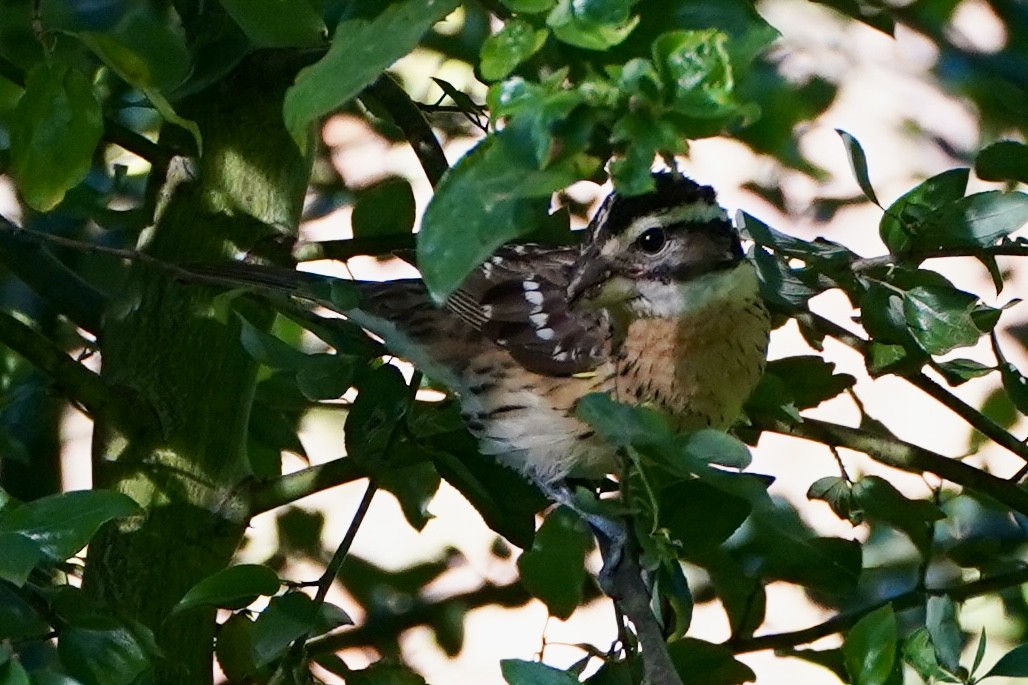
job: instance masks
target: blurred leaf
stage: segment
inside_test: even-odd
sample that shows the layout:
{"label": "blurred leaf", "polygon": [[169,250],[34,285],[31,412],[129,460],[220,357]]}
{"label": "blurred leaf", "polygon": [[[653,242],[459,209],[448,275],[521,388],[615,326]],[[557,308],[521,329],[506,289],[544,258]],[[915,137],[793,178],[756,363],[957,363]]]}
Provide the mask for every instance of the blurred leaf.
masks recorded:
{"label": "blurred leaf", "polygon": [[432,463],[428,462],[404,467],[382,469],[376,478],[377,483],[395,496],[400,504],[405,518],[412,527],[420,531],[433,517],[428,508],[438,490],[441,479]]}
{"label": "blurred leaf", "polygon": [[598,160],[574,157],[541,168],[534,154],[535,147],[528,132],[509,127],[499,134],[486,138],[449,170],[440,183],[425,213],[417,240],[418,261],[425,281],[436,300],[441,301],[459,286],[469,272],[495,251],[497,247],[529,232],[545,218],[551,194],[588,174]]}
{"label": "blurred leaf", "polygon": [[896,619],[891,605],[886,605],[867,614],[847,632],[843,646],[843,653],[847,670],[854,685],[884,685],[892,683],[894,669],[897,662],[897,630]]}
{"label": "blurred leaf", "polygon": [[[671,538],[680,543],[683,556],[690,556],[722,543],[741,526],[751,511],[751,506],[746,500],[723,491],[701,480],[695,479],[679,482],[662,489],[659,494],[659,525],[668,529]],[[711,512],[717,512],[717,516],[711,516]]]}
{"label": "blurred leaf", "polygon": [[111,617],[94,616],[63,628],[58,641],[58,653],[66,672],[84,685],[129,685],[152,667],[146,643],[152,641],[152,636],[144,640],[126,625]]}
{"label": "blurred leaf", "polygon": [[959,661],[963,644],[963,634],[956,615],[956,607],[952,599],[944,595],[932,595],[927,598],[926,605],[926,626],[938,661],[945,670],[955,673],[961,668]]}
{"label": "blurred leaf", "polygon": [[347,416],[344,437],[347,453],[350,458],[359,460],[364,467],[372,469],[385,466],[381,461],[388,456],[385,452],[392,442],[397,441],[398,424],[403,418],[408,408],[410,391],[400,371],[392,364],[385,364],[371,371],[358,380],[358,394]]}
{"label": "blurred leaf", "polygon": [[48,496],[3,511],[0,515],[0,533],[19,533],[37,544],[44,555],[55,561],[63,561],[81,550],[104,523],[111,520],[139,514],[141,510],[132,499],[121,493],[99,490],[83,490]]}
{"label": "blurred leaf", "polygon": [[979,178],[989,181],[1014,181],[1028,184],[1028,146],[1021,142],[1010,140],[1004,140],[992,144],[980,151],[975,161],[975,171]]}
{"label": "blurred leaf", "polygon": [[318,45],[326,40],[327,29],[321,16],[307,0],[220,0],[221,4],[257,48],[294,47],[309,47]]}
{"label": "blurred leaf", "polygon": [[487,80],[497,80],[505,77],[540,49],[547,39],[548,32],[542,29],[537,30],[528,22],[521,19],[513,19],[504,24],[501,30],[487,39],[481,47],[480,68],[483,77]]}
{"label": "blurred leaf", "polygon": [[6,663],[0,663],[0,685],[30,685],[30,679],[28,673],[19,661],[15,660],[11,660]]}
{"label": "blurred leaf", "polygon": [[841,519],[859,523],[859,517],[855,510],[857,509],[852,490],[852,484],[844,478],[836,476],[837,477],[824,477],[814,482],[808,489],[806,495],[808,499],[825,501],[836,515]]}
{"label": "blurred leaf", "polygon": [[145,91],[147,95],[169,91],[183,82],[191,70],[191,59],[182,28],[162,15],[147,3],[136,3],[113,28],[102,32],[82,32],[78,34],[80,39],[126,82]]}
{"label": "blurred leaf", "polygon": [[307,354],[298,370],[296,378],[298,388],[303,395],[312,401],[335,399],[341,397],[352,385],[355,373],[355,365],[353,357],[337,354]]}
{"label": "blurred leaf", "polygon": [[913,500],[906,497],[895,488],[889,481],[877,476],[867,476],[856,482],[852,489],[853,501],[868,517],[894,527],[905,533],[923,555],[929,555],[933,534],[932,522],[946,517],[935,504],[925,500]]}
{"label": "blurred leaf", "polygon": [[714,429],[701,429],[688,435],[683,449],[689,454],[704,462],[733,468],[744,469],[751,464],[752,457],[747,446],[737,438],[728,434],[723,431]]}
{"label": "blurred leaf", "polygon": [[879,225],[879,233],[884,243],[892,254],[901,254],[918,246],[917,233],[920,223],[932,212],[963,197],[966,191],[969,169],[959,168],[948,170],[926,180],[906,193],[893,203],[884,213]]}
{"label": "blurred leaf", "polygon": [[359,192],[353,210],[351,220],[354,238],[369,238],[397,234],[410,233],[415,223],[415,199],[409,181],[401,177],[392,177]]}
{"label": "blurred leaf", "polygon": [[346,11],[336,29],[328,53],[315,64],[301,71],[294,84],[286,93],[283,112],[286,125],[300,149],[305,151],[308,145],[310,124],[351,99],[382,74],[384,69],[413,49],[432,25],[446,16],[458,6],[458,0],[399,0],[384,5],[374,0],[359,0],[347,4]]}
{"label": "blurred leaf", "polygon": [[24,586],[31,572],[42,558],[42,551],[36,542],[22,534],[5,532],[0,534],[0,579],[7,581],[18,587]]}
{"label": "blurred leaf", "polygon": [[830,7],[841,13],[880,31],[889,36],[894,36],[895,30],[895,21],[888,11],[890,6],[881,5],[863,0],[814,0],[820,4]]}
{"label": "blurred leaf", "polygon": [[17,180],[20,193],[28,204],[39,211],[49,211],[61,201],[67,191],[84,180],[90,168],[94,152],[102,133],[103,126],[100,106],[87,76],[54,59],[51,64],[39,64],[27,74],[24,94],[19,101],[10,125],[11,171]]}
{"label": "blurred leaf", "polygon": [[501,0],[501,2],[511,10],[515,12],[524,13],[541,13],[549,10],[556,4],[556,0]]}
{"label": "blurred leaf", "polygon": [[699,31],[680,31],[668,32],[656,39],[652,47],[654,63],[670,96],[670,104],[675,111],[691,117],[706,118],[720,118],[734,114],[739,107],[734,98],[734,78],[726,44],[727,36],[715,28]]}
{"label": "blurred leaf", "polygon": [[349,670],[345,675],[347,685],[426,685],[426,681],[419,675],[402,664],[389,663],[385,660],[381,660],[364,669],[358,670]]}
{"label": "blurred leaf", "polygon": [[231,609],[239,609],[247,606],[259,596],[270,596],[278,592],[281,582],[276,573],[266,566],[254,564],[242,564],[228,567],[209,576],[192,587],[179,601],[172,610],[172,614],[182,613],[201,606],[213,606]]}
{"label": "blurred leaf", "polygon": [[846,682],[848,678],[845,669],[844,659],[840,648],[818,650],[814,649],[794,649],[784,650],[775,653],[783,656],[787,656],[800,659],[823,667],[831,671],[841,682]]}
{"label": "blurred leaf", "polygon": [[254,622],[243,613],[232,614],[230,618],[219,626],[215,646],[215,652],[218,663],[228,680],[232,682],[241,682],[247,677],[253,675],[257,669],[252,650],[252,643]]}
{"label": "blurred leaf", "polygon": [[538,662],[534,662],[512,659],[506,659],[500,661],[500,666],[503,677],[509,685],[578,685],[579,681],[574,675]]}
{"label": "blurred leaf", "polygon": [[652,409],[618,403],[605,393],[594,393],[581,398],[575,407],[576,415],[597,431],[604,441],[618,447],[635,446],[666,441],[671,438],[672,432],[666,418]]}
{"label": "blurred leaf", "polygon": [[236,314],[240,324],[240,343],[249,356],[262,365],[275,369],[300,370],[307,362],[309,355],[283,341],[274,335],[256,326],[241,314]]}
{"label": "blurred leaf", "polygon": [[688,561],[701,565],[706,571],[728,617],[733,637],[750,637],[764,621],[767,606],[765,586],[760,579],[748,574],[741,563],[720,547],[707,551],[703,556],[691,556]]}
{"label": "blurred leaf", "polygon": [[519,558],[517,563],[522,582],[531,594],[545,603],[551,615],[566,620],[581,603],[586,572],[584,564],[585,556],[591,545],[591,538],[588,529],[575,512],[562,505],[548,515],[536,534],[531,549],[524,552]]}
{"label": "blurred leaf", "polygon": [[631,9],[636,0],[557,0],[557,4],[547,17],[547,24],[559,40],[574,46],[591,50],[605,50],[624,41],[638,23],[638,18],[631,15]]}
{"label": "blurred leaf", "polygon": [[691,685],[734,685],[738,683],[751,682],[757,678],[754,672],[746,665],[735,659],[730,649],[724,646],[693,638],[685,638],[668,643],[668,653],[680,677]]}
{"label": "blurred leaf", "polygon": [[939,663],[936,654],[928,629],[921,626],[903,641],[902,652],[903,658],[925,682],[939,681],[957,683],[958,679],[945,671]]}
{"label": "blurred leaf", "polygon": [[919,247],[929,248],[964,247],[982,247],[994,245],[999,239],[1023,227],[1028,220],[1028,195],[1018,192],[987,191],[970,195],[942,207],[926,217],[920,232],[921,242]]}
{"label": "blurred leaf", "polygon": [[50,631],[50,627],[37,612],[16,590],[13,586],[6,582],[0,580],[0,640],[18,640],[42,637]]}
{"label": "blurred leaf", "polygon": [[865,197],[876,205],[881,206],[875,194],[869,178],[866,156],[860,144],[854,136],[840,129],[836,129],[844,144],[851,169],[859,186]]}
{"label": "blurred leaf", "polygon": [[1016,677],[1028,677],[1028,644],[1021,644],[1005,654],[999,660],[982,678],[997,676]]}
{"label": "blurred leaf", "polygon": [[970,346],[976,343],[981,333],[970,316],[978,298],[974,295],[956,289],[927,286],[914,288],[903,295],[903,312],[909,331],[920,346],[930,354],[944,354],[958,347]]}

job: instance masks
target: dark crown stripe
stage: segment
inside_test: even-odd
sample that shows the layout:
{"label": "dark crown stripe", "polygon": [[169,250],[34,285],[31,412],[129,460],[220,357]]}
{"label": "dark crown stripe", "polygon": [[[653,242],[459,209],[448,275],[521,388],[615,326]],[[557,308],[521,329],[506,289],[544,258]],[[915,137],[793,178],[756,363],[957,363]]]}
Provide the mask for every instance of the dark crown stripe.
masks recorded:
{"label": "dark crown stripe", "polygon": [[654,191],[640,195],[626,197],[616,194],[612,196],[606,212],[602,210],[598,213],[604,226],[614,235],[623,231],[638,217],[660,211],[693,204],[702,203],[712,205],[716,205],[716,193],[712,187],[699,185],[690,179],[665,172],[652,175],[656,186]]}

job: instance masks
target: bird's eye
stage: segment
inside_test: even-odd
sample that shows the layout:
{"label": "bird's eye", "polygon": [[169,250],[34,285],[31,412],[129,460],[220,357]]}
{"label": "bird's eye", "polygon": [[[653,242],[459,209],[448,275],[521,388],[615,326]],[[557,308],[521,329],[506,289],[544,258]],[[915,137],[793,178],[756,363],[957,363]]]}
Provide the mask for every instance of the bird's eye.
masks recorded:
{"label": "bird's eye", "polygon": [[635,244],[642,250],[650,254],[654,254],[660,251],[666,243],[667,239],[667,235],[663,228],[657,227],[648,229],[644,232],[636,239]]}

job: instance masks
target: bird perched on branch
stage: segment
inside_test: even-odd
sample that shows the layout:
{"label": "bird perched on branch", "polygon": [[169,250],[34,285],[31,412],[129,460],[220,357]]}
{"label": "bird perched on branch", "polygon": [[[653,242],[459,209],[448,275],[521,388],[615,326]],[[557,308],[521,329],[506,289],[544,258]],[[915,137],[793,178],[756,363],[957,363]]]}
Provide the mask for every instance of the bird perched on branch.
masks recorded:
{"label": "bird perched on branch", "polygon": [[[504,246],[471,273],[442,306],[437,306],[420,279],[360,283],[360,305],[340,312],[384,340],[385,346],[458,394],[466,426],[477,439],[481,450],[545,486],[569,476],[597,476],[617,470],[616,451],[575,415],[575,405],[584,395],[604,391],[620,402],[651,405],[668,413],[682,429],[730,428],[764,369],[770,319],[759,295],[756,273],[745,259],[739,238],[711,188],[669,172],[654,175],[655,190],[639,196],[609,195],[590,223],[582,247],[556,248],[530,244]],[[289,285],[291,271],[243,264],[204,271],[248,282]]]}

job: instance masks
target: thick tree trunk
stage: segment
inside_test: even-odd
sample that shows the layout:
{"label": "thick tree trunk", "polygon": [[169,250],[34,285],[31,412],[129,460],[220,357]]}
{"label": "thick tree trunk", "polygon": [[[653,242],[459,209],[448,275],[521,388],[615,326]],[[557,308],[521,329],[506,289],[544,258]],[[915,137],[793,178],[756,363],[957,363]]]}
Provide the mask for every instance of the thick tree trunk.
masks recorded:
{"label": "thick tree trunk", "polygon": [[[211,683],[214,611],[196,611],[168,619],[169,610],[193,584],[228,564],[246,528],[247,508],[241,486],[250,474],[244,447],[257,367],[240,346],[238,320],[225,299],[209,288],[180,283],[144,264],[136,267],[132,278],[106,317],[101,340],[104,379],[114,387],[125,387],[145,400],[139,411],[154,416],[155,429],[148,436],[119,434],[116,425],[96,425],[93,460],[95,485],[127,493],[143,506],[147,515],[135,527],[107,527],[91,544],[85,579],[86,591],[109,604],[121,615],[138,620],[153,629],[165,658],[157,665],[157,684]],[[254,57],[212,87],[178,107],[180,113],[200,125],[204,148],[195,173],[160,200],[163,207],[147,251],[159,259],[174,262],[218,261],[267,237],[267,227],[290,232],[298,222],[310,168],[283,127],[281,111],[282,96],[296,71],[269,53]]]}

